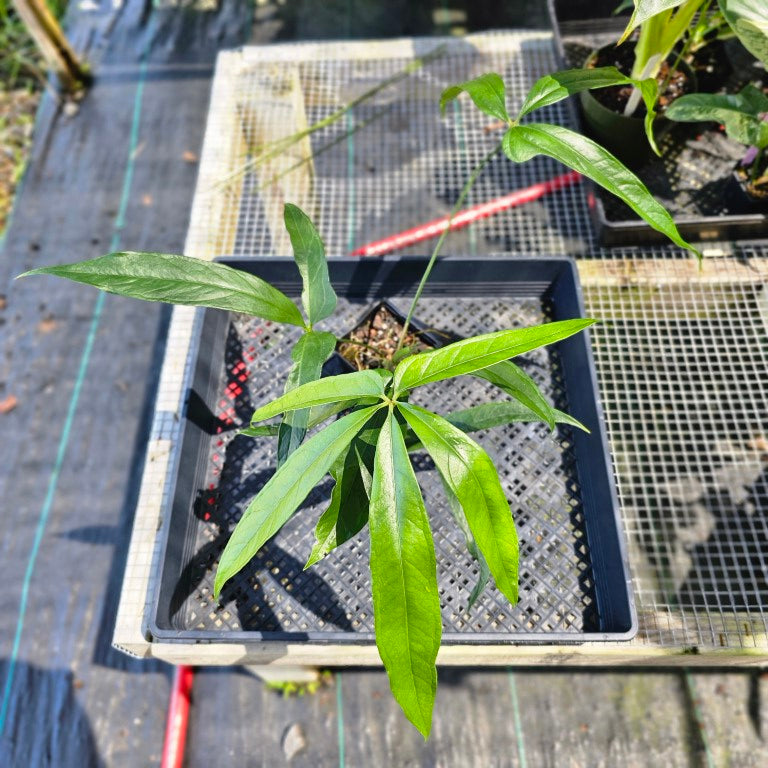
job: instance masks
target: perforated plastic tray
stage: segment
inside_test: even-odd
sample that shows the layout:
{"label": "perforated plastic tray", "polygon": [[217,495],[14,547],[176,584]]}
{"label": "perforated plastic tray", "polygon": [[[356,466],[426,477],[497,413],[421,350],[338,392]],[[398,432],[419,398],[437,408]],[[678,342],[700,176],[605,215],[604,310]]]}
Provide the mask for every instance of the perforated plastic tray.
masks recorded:
{"label": "perforated plastic tray", "polygon": [[[163,524],[162,545],[148,630],[157,639],[184,642],[373,642],[374,636],[368,565],[367,529],[307,571],[302,568],[312,547],[314,526],[330,495],[331,479],[318,487],[284,527],[226,587],[219,604],[211,597],[215,568],[230,533],[244,509],[274,471],[274,442],[234,435],[258,405],[280,394],[290,363],[290,349],[300,330],[208,309],[198,314],[193,382],[185,414],[170,512]],[[448,511],[435,470],[425,456],[415,460],[435,539],[445,643],[555,643],[630,639],[637,629],[611,467],[597,394],[588,333],[583,334],[517,359],[554,402],[592,428],[591,436],[564,426],[551,434],[544,424],[520,424],[476,434],[497,465],[520,534],[520,602],[512,607],[491,584],[470,611],[466,606],[478,572]],[[419,306],[418,317],[426,326],[450,330],[462,336],[584,315],[576,268],[569,259],[449,259],[438,263]],[[331,261],[331,275],[340,303],[327,327],[338,335],[346,333],[382,298],[405,310],[425,265],[418,257]],[[416,390],[415,400],[445,413],[499,396],[486,383],[466,377]],[[237,259],[226,263],[256,273],[295,297],[301,290],[296,266],[284,259]]]}
{"label": "perforated plastic tray", "polygon": [[[686,239],[702,241],[750,240],[768,237],[768,212],[734,209],[735,200],[729,193],[732,171],[744,151],[740,145],[706,124],[675,124],[660,141],[661,158],[653,158],[636,172],[656,197],[672,211],[678,229]],[[577,0],[547,0],[557,54],[562,68],[580,67],[591,51],[617,40],[627,22],[627,14],[616,16],[612,12],[618,4],[610,0]],[[588,203],[599,244],[607,246],[636,245],[667,242],[665,237],[649,226],[620,201],[589,181]],[[747,81],[760,75],[759,69],[752,69],[753,61],[735,40],[718,52],[714,67],[730,66],[729,87],[734,93]],[[567,102],[572,121],[583,133],[587,129],[578,100],[570,98]]]}

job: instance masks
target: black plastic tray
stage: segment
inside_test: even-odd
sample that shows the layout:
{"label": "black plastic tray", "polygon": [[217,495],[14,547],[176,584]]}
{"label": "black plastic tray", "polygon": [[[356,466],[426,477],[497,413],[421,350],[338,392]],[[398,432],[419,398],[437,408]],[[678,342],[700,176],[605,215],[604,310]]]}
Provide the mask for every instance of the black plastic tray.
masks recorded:
{"label": "black plastic tray", "polygon": [[[614,43],[626,25],[628,13],[613,17],[612,11],[619,3],[608,0],[547,0],[557,54],[562,68],[569,68],[577,64],[567,55],[566,44],[570,41],[589,42],[604,38],[606,33],[615,34]],[[612,199],[608,204],[613,211],[612,216],[606,204],[608,194],[587,178],[589,207],[599,244],[607,246],[668,244],[668,239],[648,225],[622,204],[621,209],[626,211],[627,217],[623,219]],[[675,222],[682,236],[689,241],[714,241],[757,240],[768,236],[768,214],[757,212],[729,213],[723,207],[723,212],[713,211],[711,215],[675,216]],[[709,179],[703,165],[700,169],[701,186],[711,186],[711,191],[702,190],[700,195],[711,201],[725,199],[729,173]],[[680,124],[668,138],[669,144],[678,149],[687,138],[696,135],[697,126]],[[570,98],[568,104],[574,123],[581,132],[587,132],[578,98]],[[654,175],[674,174],[674,170],[662,169],[660,164],[655,164]],[[666,186],[666,179],[656,179],[662,186]],[[642,179],[644,174],[642,169],[639,174]]]}
{"label": "black plastic tray", "polygon": [[[163,514],[162,544],[146,630],[158,640],[185,642],[254,642],[371,643],[374,639],[367,557],[367,530],[305,572],[302,568],[313,543],[313,528],[330,492],[330,481],[311,494],[306,503],[223,592],[221,605],[211,599],[216,562],[240,513],[274,470],[274,441],[233,436],[237,427],[248,423],[253,407],[280,394],[290,362],[289,350],[298,332],[215,310],[200,310],[192,351],[191,383],[181,438],[175,452],[169,507]],[[466,606],[477,572],[443,499],[440,482],[426,457],[415,461],[434,533],[443,612],[444,644],[563,643],[631,639],[637,628],[611,466],[597,394],[596,376],[587,332],[516,359],[558,405],[591,427],[591,436],[564,426],[551,435],[544,424],[522,424],[481,433],[477,437],[496,462],[519,530],[521,553],[520,603],[512,607],[491,584],[470,612]],[[584,316],[575,263],[568,259],[499,259],[452,258],[437,263],[417,313],[426,326],[452,330],[462,336],[545,321]],[[372,305],[385,298],[405,310],[426,262],[418,257],[331,261],[330,274],[340,302],[329,329],[339,334],[349,330]],[[498,392],[478,380],[467,377],[420,390],[421,400],[442,413],[498,397]],[[291,260],[238,258],[225,262],[259,275],[292,296],[300,295],[299,275]]]}

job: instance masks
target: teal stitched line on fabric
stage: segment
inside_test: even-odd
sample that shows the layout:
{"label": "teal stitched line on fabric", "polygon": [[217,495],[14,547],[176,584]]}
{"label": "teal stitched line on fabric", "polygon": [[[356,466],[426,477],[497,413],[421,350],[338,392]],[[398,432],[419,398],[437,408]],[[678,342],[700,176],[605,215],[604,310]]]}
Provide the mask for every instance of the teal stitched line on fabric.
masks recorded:
{"label": "teal stitched line on fabric", "polygon": [[507,669],[511,699],[512,703],[514,727],[515,731],[520,768],[527,768],[527,763],[524,739],[521,721],[519,701],[517,691],[515,677],[511,669]]}
{"label": "teal stitched line on fabric", "polygon": [[[90,325],[74,386],[67,410],[64,424],[46,494],[39,517],[33,542],[22,585],[19,612],[0,709],[0,736],[2,735],[7,717],[16,663],[19,651],[30,587],[37,557],[53,503],[57,485],[63,464],[79,400],[103,309],[106,294],[100,292],[94,307]],[[134,168],[135,152],[138,142],[142,101],[147,68],[148,47],[142,54],[140,72],[134,102],[129,148],[118,213],[115,219],[110,251],[118,249],[128,203]]]}
{"label": "teal stitched line on fabric", "polygon": [[339,768],[345,768],[345,741],[344,728],[343,707],[342,684],[342,674],[338,670],[335,674],[336,680],[337,725],[339,758]]}
{"label": "teal stitched line on fabric", "polygon": [[695,679],[689,670],[685,670],[685,680],[689,693],[691,707],[693,715],[693,719],[697,727],[705,753],[707,768],[716,768],[716,764],[710,747],[708,738],[699,703],[698,690]]}

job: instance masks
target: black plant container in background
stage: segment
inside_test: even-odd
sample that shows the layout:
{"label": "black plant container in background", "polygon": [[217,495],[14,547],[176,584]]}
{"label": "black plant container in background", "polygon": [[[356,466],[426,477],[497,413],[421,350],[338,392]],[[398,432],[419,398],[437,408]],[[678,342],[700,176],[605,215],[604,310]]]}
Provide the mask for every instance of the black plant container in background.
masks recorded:
{"label": "black plant container in background", "polygon": [[[668,123],[658,136],[665,156],[660,160],[650,152],[646,153],[648,162],[635,170],[656,197],[672,210],[676,225],[683,237],[692,242],[748,240],[768,238],[768,206],[743,205],[738,194],[732,194],[731,170],[721,149],[736,151],[733,146],[725,148],[726,140],[714,131],[711,124],[672,124]],[[563,69],[581,66],[592,51],[619,38],[628,20],[628,14],[611,15],[618,3],[600,0],[547,0],[554,33],[555,46]],[[590,211],[599,244],[606,246],[637,246],[670,243],[666,237],[649,226],[626,206],[589,180],[585,180]],[[752,60],[736,41],[727,41],[717,52],[716,74],[726,75],[734,90],[739,90],[738,79],[751,71]],[[583,107],[577,99],[568,99],[568,106],[577,129],[590,135]],[[717,86],[711,72],[703,70],[696,74],[700,90],[711,90]],[[630,135],[635,146],[642,126],[638,125]],[[681,187],[681,179],[685,174],[689,181]],[[630,151],[630,162],[637,159]]]}
{"label": "black plant container in background", "polygon": [[[200,404],[193,413],[188,407],[174,461],[169,507],[164,513],[161,550],[147,632],[156,639],[171,642],[261,643],[265,642],[370,643],[374,642],[365,531],[304,572],[317,518],[327,502],[331,484],[321,484],[282,529],[223,590],[221,605],[212,599],[212,581],[219,556],[239,515],[274,470],[274,441],[236,436],[237,427],[246,424],[254,407],[280,393],[290,362],[290,347],[300,331],[214,310],[200,310],[190,361],[193,373],[189,401]],[[425,457],[414,458],[435,538],[445,644],[569,643],[631,639],[637,629],[610,457],[597,394],[597,382],[588,333],[583,333],[516,359],[556,404],[592,428],[591,435],[563,426],[553,435],[543,423],[516,424],[477,435],[496,463],[517,524],[521,551],[520,602],[513,607],[490,585],[470,612],[465,604],[478,573],[446,505],[441,484]],[[453,257],[437,262],[417,312],[425,327],[451,330],[462,336],[584,315],[576,265],[567,258],[499,259]],[[329,329],[342,336],[383,299],[402,311],[407,308],[424,267],[423,257],[331,261],[328,268],[340,301]],[[502,397],[499,391],[470,376],[416,390],[412,398],[444,413]],[[225,259],[225,263],[258,275],[294,297],[302,291],[297,272],[285,259]]]}

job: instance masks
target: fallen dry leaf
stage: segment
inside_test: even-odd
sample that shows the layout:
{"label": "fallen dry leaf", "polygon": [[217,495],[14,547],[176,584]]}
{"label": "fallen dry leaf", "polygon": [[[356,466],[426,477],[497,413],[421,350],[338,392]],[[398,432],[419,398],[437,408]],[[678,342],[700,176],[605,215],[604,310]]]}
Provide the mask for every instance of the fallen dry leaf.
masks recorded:
{"label": "fallen dry leaf", "polygon": [[18,406],[18,399],[13,395],[8,395],[7,397],[0,401],[0,414],[4,414],[8,413]]}
{"label": "fallen dry leaf", "polygon": [[146,206],[147,207],[152,206],[153,202],[153,198],[151,194],[146,194],[142,196],[141,201],[142,205]]}
{"label": "fallen dry leaf", "polygon": [[42,320],[38,323],[37,328],[38,332],[44,334],[50,333],[58,327],[58,323],[51,314]]}
{"label": "fallen dry leaf", "polygon": [[198,157],[196,153],[187,150],[184,151],[182,156],[184,161],[188,163],[198,163]]}

